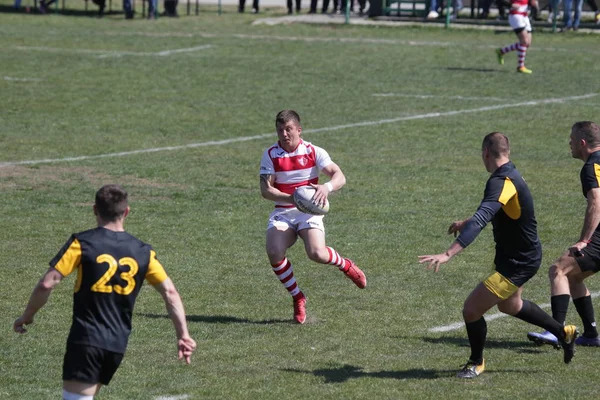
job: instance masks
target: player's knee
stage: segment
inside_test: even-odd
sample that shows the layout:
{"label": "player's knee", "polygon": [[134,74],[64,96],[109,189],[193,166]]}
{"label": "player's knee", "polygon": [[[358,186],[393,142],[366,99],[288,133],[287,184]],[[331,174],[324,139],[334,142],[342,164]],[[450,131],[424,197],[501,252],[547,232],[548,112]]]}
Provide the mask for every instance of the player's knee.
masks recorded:
{"label": "player's knee", "polygon": [[465,322],[472,322],[478,320],[482,316],[479,310],[471,304],[467,302],[465,302],[463,306],[463,311],[462,311]]}
{"label": "player's knee", "polygon": [[285,259],[285,251],[282,250],[276,247],[273,247],[267,246],[266,250],[268,258],[272,264],[281,261],[284,257]]}
{"label": "player's knee", "polygon": [[559,279],[566,276],[566,274],[560,262],[557,262],[550,267],[548,271],[548,274],[550,281],[555,281],[553,280]]}
{"label": "player's knee", "polygon": [[321,249],[311,248],[312,249],[307,249],[307,255],[309,259],[315,262],[320,263],[327,263],[328,259],[328,254],[326,250],[325,249]]}
{"label": "player's knee", "polygon": [[515,303],[511,302],[502,302],[497,305],[498,310],[503,313],[505,314],[514,316],[515,315],[520,311],[520,307],[518,307]]}

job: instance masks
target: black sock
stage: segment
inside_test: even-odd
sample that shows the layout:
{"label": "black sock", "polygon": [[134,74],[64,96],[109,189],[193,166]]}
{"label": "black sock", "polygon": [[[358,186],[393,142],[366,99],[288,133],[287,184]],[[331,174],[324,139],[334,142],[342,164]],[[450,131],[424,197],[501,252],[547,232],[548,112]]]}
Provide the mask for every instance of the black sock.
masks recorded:
{"label": "black sock", "polygon": [[468,336],[471,349],[471,353],[470,360],[471,361],[479,365],[483,362],[483,351],[485,344],[487,333],[487,325],[485,320],[482,316],[479,320],[472,322],[466,323],[466,328]]}
{"label": "black sock", "polygon": [[594,338],[598,336],[598,332],[597,332],[593,306],[591,296],[588,295],[577,299],[573,299],[573,302],[580,317],[584,326],[584,336],[590,338]]}
{"label": "black sock", "polygon": [[553,318],[561,324],[564,325],[565,323],[567,312],[568,311],[570,295],[566,294],[562,295],[551,296],[551,302],[552,314]]}
{"label": "black sock", "polygon": [[524,321],[542,328],[550,332],[560,339],[564,338],[564,334],[563,325],[557,321],[545,312],[536,304],[526,300],[523,300],[523,305],[520,311],[516,314],[514,316]]}

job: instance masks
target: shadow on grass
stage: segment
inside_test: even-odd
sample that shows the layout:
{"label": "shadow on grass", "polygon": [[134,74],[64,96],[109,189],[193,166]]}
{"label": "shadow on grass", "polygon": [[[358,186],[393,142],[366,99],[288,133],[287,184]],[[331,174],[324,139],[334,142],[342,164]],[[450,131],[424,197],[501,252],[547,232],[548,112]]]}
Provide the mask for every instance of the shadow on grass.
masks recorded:
{"label": "shadow on grass", "polygon": [[506,73],[509,71],[504,70],[485,68],[460,67],[447,67],[443,69],[445,69],[449,71],[470,71],[474,72],[493,73]]}
{"label": "shadow on grass", "polygon": [[[288,372],[308,374],[324,378],[324,383],[344,383],[350,379],[366,377],[371,378],[376,378],[406,380],[426,380],[446,378],[454,378],[459,369],[458,365],[456,369],[449,370],[427,369],[419,369],[415,368],[411,369],[395,371],[385,371],[365,372],[362,367],[347,364],[339,367],[316,369],[312,371],[308,370],[294,369],[282,369]],[[540,371],[529,369],[504,369],[502,370],[486,370],[486,374],[503,373],[509,373],[532,374],[538,373]]]}
{"label": "shadow on grass", "polygon": [[[188,315],[185,319],[189,322],[196,322],[232,324],[232,323],[265,325],[274,324],[292,324],[294,321],[280,319],[258,320],[253,320],[231,316],[217,315],[208,315],[204,316],[200,315]],[[147,318],[156,319],[162,318],[167,319],[171,319],[167,314],[156,314],[138,313],[137,315]]]}
{"label": "shadow on grass", "polygon": [[385,371],[365,372],[362,367],[350,365],[344,365],[339,367],[318,369],[312,371],[296,369],[284,369],[284,371],[299,373],[310,374],[315,376],[324,378],[326,383],[342,383],[354,378],[370,377],[371,378],[398,379],[402,380],[409,379],[435,379],[451,377],[455,376],[456,370],[415,369],[411,369],[400,371]]}
{"label": "shadow on grass", "polygon": [[[534,345],[530,340],[491,340],[487,339],[485,346],[486,349],[492,349],[496,348],[501,349],[507,349],[512,350],[518,353],[538,354],[548,350],[552,350],[551,346],[540,346]],[[449,344],[461,347],[470,347],[467,337],[442,337],[438,338],[424,337],[422,341],[432,344]]]}

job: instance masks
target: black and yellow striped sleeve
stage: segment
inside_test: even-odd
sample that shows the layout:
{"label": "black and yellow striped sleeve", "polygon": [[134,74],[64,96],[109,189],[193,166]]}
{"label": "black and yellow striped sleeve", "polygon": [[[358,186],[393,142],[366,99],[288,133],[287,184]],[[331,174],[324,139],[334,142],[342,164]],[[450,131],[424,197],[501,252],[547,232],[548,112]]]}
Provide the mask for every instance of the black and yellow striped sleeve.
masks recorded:
{"label": "black and yellow striped sleeve", "polygon": [[161,264],[156,257],[156,253],[154,250],[150,250],[150,259],[148,269],[145,278],[151,285],[156,285],[161,283],[167,279],[168,277],[164,268]]}
{"label": "black and yellow striped sleeve", "polygon": [[587,198],[587,194],[591,189],[600,188],[600,164],[592,162],[588,162],[583,166],[581,173],[581,180],[583,193]]}
{"label": "black and yellow striped sleeve", "polygon": [[55,257],[51,260],[50,265],[60,272],[65,277],[69,275],[77,269],[81,263],[82,250],[81,249],[81,244],[75,236],[71,236]]}

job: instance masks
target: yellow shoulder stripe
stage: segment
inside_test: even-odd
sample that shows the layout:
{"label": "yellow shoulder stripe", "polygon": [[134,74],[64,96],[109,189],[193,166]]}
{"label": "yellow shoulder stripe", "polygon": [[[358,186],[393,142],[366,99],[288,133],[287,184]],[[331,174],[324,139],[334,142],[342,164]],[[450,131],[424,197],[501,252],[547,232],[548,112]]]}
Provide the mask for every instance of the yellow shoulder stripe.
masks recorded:
{"label": "yellow shoulder stripe", "polygon": [[600,186],[600,165],[595,163],[594,166],[595,175],[598,183],[599,188]]}
{"label": "yellow shoulder stripe", "polygon": [[168,277],[162,265],[156,257],[156,252],[153,250],[151,250],[150,259],[148,269],[146,273],[145,278],[151,285],[156,285],[161,283],[167,279]]}
{"label": "yellow shoulder stripe", "polygon": [[504,185],[498,201],[502,204],[505,205],[509,202],[512,197],[516,195],[517,191],[516,192],[516,188],[510,179],[510,178],[506,177]]}
{"label": "yellow shoulder stripe", "polygon": [[76,270],[79,266],[81,262],[81,257],[82,253],[81,246],[80,242],[76,239],[74,239],[67,250],[62,256],[55,266],[55,269],[59,271],[65,277],[69,275]]}

